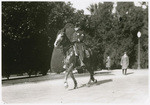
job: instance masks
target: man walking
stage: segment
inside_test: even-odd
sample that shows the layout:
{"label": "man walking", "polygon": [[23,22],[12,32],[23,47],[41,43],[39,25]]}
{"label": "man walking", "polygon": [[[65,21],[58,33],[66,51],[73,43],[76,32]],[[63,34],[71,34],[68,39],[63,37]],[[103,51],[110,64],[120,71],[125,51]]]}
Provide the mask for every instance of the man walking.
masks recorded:
{"label": "man walking", "polygon": [[122,74],[126,75],[127,73],[127,69],[129,65],[129,58],[126,53],[125,51],[124,54],[121,59],[122,72]]}

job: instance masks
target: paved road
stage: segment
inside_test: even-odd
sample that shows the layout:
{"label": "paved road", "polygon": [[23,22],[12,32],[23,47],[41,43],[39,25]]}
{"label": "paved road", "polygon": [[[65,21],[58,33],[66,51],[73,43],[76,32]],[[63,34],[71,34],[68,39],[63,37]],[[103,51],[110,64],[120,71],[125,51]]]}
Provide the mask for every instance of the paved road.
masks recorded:
{"label": "paved road", "polygon": [[99,81],[95,84],[93,84],[89,87],[86,86],[87,81],[88,83],[89,76],[82,76],[83,74],[81,76],[77,76],[78,86],[79,88],[74,90],[72,89],[73,87],[73,83],[70,77],[68,80],[69,84],[69,88],[65,89],[63,86],[63,80],[62,78],[58,79],[52,79],[44,81],[38,82],[29,82],[12,85],[5,85],[5,83],[3,83],[2,90],[2,98],[4,103],[93,103],[137,103],[139,104],[148,103],[148,70],[130,70],[128,71],[128,75],[122,75],[120,70],[115,70],[111,72],[105,71],[100,71],[96,73],[95,78]]}

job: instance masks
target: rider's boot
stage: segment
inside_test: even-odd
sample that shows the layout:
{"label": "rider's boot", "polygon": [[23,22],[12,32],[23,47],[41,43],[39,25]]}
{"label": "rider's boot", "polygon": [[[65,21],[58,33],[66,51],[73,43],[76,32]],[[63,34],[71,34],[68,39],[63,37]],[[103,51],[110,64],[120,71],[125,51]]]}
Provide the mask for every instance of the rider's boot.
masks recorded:
{"label": "rider's boot", "polygon": [[63,68],[66,69],[67,68],[66,59],[64,59],[64,64]]}
{"label": "rider's boot", "polygon": [[85,65],[79,56],[80,61],[80,65],[81,67],[85,67]]}
{"label": "rider's boot", "polygon": [[85,65],[81,60],[81,67],[85,67]]}
{"label": "rider's boot", "polygon": [[66,69],[66,64],[64,64],[63,68]]}

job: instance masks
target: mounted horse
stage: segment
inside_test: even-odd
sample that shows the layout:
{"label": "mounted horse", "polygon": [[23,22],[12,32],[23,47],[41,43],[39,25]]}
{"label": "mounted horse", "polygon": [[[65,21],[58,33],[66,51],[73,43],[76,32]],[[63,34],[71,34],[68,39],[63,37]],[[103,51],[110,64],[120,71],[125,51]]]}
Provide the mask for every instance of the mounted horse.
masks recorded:
{"label": "mounted horse", "polygon": [[[69,27],[69,25],[64,27],[63,29],[58,32],[56,40],[54,44],[55,47],[57,48],[61,48],[63,52],[64,56],[65,68],[66,69],[65,76],[64,86],[67,88],[68,86],[67,80],[69,73],[71,77],[73,79],[74,85],[74,89],[78,88],[77,87],[77,82],[74,76],[73,71],[77,66],[77,61],[78,61],[76,56],[75,53],[76,53],[74,48],[75,44],[76,43],[72,41],[76,35],[74,28],[74,27],[71,23]],[[88,84],[90,85],[92,81],[96,83],[97,81],[94,77],[93,56],[92,52],[90,48],[86,48],[85,54],[87,51],[89,54],[87,57],[87,53],[86,56],[85,56],[83,61],[85,65],[85,69],[87,69],[88,70],[90,74],[90,78]]]}

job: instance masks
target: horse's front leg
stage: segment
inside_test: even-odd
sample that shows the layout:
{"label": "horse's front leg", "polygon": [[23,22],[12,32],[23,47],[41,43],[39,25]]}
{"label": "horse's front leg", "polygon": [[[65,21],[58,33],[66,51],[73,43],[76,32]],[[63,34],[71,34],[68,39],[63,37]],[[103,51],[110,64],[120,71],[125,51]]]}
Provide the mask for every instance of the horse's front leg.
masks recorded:
{"label": "horse's front leg", "polygon": [[78,88],[77,87],[77,82],[72,71],[71,70],[70,75],[73,80],[74,84],[74,89]]}
{"label": "horse's front leg", "polygon": [[64,84],[65,88],[68,88],[68,84],[67,80],[70,73],[71,71],[72,73],[73,65],[74,64],[70,64],[69,68],[66,69],[65,77]]}

